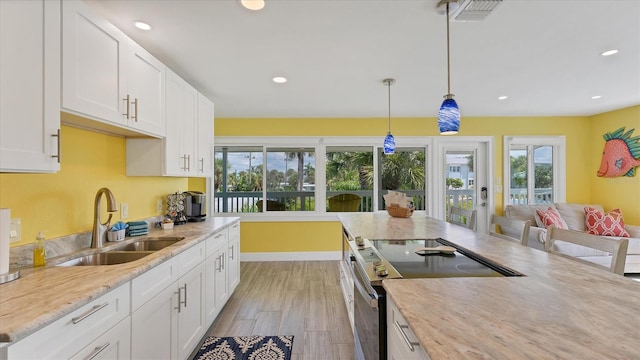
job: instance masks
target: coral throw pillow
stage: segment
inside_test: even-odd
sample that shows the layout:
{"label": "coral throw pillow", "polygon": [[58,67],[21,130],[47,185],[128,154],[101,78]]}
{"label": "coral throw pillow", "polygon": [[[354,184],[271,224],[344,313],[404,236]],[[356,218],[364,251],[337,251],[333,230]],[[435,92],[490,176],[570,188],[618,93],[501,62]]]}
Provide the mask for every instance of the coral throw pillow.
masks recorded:
{"label": "coral throw pillow", "polygon": [[568,229],[566,222],[562,218],[556,209],[550,206],[547,210],[541,210],[537,209],[536,212],[537,216],[540,220],[540,224],[547,228],[550,226],[552,226],[563,229]]}
{"label": "coral throw pillow", "polygon": [[625,230],[622,213],[620,209],[614,209],[605,214],[597,209],[590,207],[585,207],[585,226],[587,233],[597,235],[607,236],[630,237],[630,234]]}

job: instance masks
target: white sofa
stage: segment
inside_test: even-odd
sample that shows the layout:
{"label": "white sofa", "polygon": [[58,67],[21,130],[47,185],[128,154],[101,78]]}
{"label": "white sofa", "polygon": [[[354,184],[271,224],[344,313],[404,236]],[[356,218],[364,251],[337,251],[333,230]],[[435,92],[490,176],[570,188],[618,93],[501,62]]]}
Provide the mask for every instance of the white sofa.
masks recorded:
{"label": "white sofa", "polygon": [[[584,204],[572,204],[554,203],[552,204],[520,205],[507,205],[505,209],[505,216],[511,218],[526,220],[530,220],[532,225],[530,229],[528,243],[531,247],[544,251],[544,244],[546,236],[546,229],[537,227],[536,223],[535,214],[535,209],[547,210],[550,206],[556,209],[571,230],[581,231],[585,232],[585,216],[584,207],[590,206],[604,212],[602,205]],[[630,233],[629,243],[625,265],[625,273],[640,273],[640,226],[625,223],[625,230]],[[605,252],[565,243],[564,245],[560,244],[558,246],[560,250],[572,256],[580,257],[598,263],[607,264],[611,255]]]}

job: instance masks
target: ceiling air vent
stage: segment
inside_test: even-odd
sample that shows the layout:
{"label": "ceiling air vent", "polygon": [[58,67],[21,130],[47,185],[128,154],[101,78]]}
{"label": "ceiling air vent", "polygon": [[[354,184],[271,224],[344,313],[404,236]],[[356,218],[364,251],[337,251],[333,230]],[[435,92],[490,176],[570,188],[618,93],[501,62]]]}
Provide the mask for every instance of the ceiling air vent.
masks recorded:
{"label": "ceiling air vent", "polygon": [[454,12],[450,13],[450,17],[451,21],[462,21],[466,22],[473,21],[483,21],[503,0],[459,0],[460,5]]}

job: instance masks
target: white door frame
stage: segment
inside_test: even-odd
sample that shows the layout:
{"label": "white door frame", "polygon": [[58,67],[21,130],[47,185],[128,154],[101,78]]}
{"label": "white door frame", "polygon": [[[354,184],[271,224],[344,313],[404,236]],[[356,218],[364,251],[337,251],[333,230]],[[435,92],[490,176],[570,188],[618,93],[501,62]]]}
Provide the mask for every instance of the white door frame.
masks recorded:
{"label": "white door frame", "polygon": [[[438,219],[445,220],[446,216],[444,204],[445,200],[446,185],[444,174],[445,155],[447,151],[455,150],[470,151],[472,150],[476,152],[476,163],[474,163],[474,182],[477,216],[476,231],[483,233],[488,233],[490,215],[494,212],[494,191],[492,178],[494,173],[494,138],[489,136],[466,136],[444,137],[434,137],[431,155],[431,160],[433,176],[431,192],[432,196],[432,207],[430,215]],[[487,187],[487,197],[485,206],[482,206],[483,201],[480,196],[480,191],[482,187]]]}

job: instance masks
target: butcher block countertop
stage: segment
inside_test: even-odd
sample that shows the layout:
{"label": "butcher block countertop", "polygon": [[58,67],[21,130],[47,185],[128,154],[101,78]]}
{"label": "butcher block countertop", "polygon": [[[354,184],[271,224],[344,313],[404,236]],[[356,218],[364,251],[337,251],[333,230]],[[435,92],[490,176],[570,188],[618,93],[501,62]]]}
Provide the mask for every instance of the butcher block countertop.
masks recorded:
{"label": "butcher block countertop", "polygon": [[[0,285],[0,343],[13,342],[22,338],[143,273],[172,257],[177,255],[237,221],[238,217],[210,217],[206,221],[176,226],[171,230],[151,229],[148,236],[125,238],[124,242],[142,240],[146,237],[185,237],[185,239],[133,262],[115,265],[56,267],[48,262],[47,267],[22,269],[20,279]],[[109,247],[116,244],[107,242],[104,246]]]}
{"label": "butcher block countertop", "polygon": [[619,275],[558,256],[470,230],[428,217],[422,212],[417,212],[410,218],[391,218],[387,213],[341,214],[337,216],[352,237],[361,236],[366,239],[413,239],[441,237],[526,275],[521,277],[482,278],[392,279],[381,281],[388,295],[395,303],[431,359],[640,359],[640,283]]}

